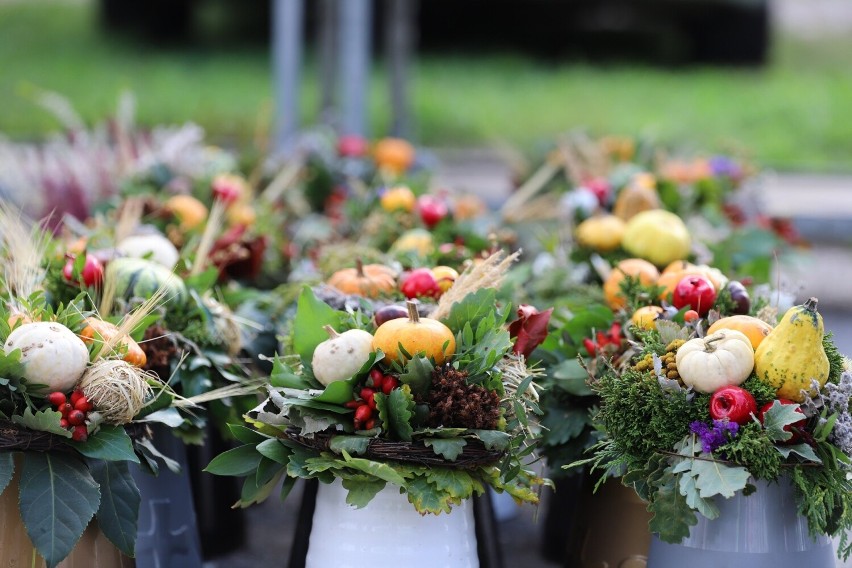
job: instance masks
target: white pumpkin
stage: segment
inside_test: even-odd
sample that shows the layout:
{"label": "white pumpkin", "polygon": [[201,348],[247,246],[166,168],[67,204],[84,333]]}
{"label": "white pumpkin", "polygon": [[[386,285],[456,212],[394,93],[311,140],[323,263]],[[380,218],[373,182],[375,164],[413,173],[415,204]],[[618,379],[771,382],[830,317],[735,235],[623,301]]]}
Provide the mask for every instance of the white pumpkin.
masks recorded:
{"label": "white pumpkin", "polygon": [[17,348],[22,352],[21,361],[24,365],[24,377],[29,383],[46,385],[49,392],[59,391],[66,392],[73,388],[86,370],[89,358],[88,350],[83,341],[68,328],[56,322],[34,322],[21,325],[11,332],[4,345],[4,351],[7,355]]}
{"label": "white pumpkin", "polygon": [[751,342],[744,333],[734,330],[724,329],[702,338],[695,338],[683,344],[676,353],[676,364],[678,373],[685,384],[692,387],[698,392],[711,393],[724,386],[741,384],[751,373],[754,366],[754,351]]}
{"label": "white pumpkin", "polygon": [[329,326],[325,326],[325,330],[329,333],[330,339],[323,341],[315,348],[312,358],[312,366],[314,375],[320,383],[327,386],[333,382],[348,379],[355,375],[368,360],[372,351],[373,335],[363,330],[352,329],[339,334]]}
{"label": "white pumpkin", "polygon": [[149,255],[151,260],[170,269],[176,265],[179,259],[179,253],[175,246],[163,235],[155,233],[147,234],[134,235],[127,237],[118,243],[116,249],[126,256],[137,258],[143,258]]}

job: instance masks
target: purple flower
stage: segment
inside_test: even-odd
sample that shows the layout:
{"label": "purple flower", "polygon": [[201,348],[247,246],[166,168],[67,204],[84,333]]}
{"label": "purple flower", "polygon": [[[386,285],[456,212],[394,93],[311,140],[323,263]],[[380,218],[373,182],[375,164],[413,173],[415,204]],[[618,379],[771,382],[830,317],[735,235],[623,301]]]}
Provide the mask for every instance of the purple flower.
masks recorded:
{"label": "purple flower", "polygon": [[739,424],[726,420],[713,420],[712,426],[699,421],[690,422],[690,431],[697,435],[701,441],[703,453],[711,453],[719,447],[725,444],[737,434],[739,428]]}
{"label": "purple flower", "polygon": [[710,158],[709,163],[712,173],[717,176],[728,177],[735,179],[740,177],[742,173],[742,169],[739,164],[727,156],[718,155]]}

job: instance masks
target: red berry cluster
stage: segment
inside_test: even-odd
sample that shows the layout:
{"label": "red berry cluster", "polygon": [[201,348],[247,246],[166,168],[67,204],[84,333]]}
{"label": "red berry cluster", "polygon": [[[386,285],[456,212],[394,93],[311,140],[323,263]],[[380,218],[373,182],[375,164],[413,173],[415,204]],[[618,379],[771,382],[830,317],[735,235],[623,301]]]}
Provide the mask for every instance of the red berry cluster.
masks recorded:
{"label": "red berry cluster", "polygon": [[399,386],[399,379],[390,375],[385,375],[378,369],[372,369],[365,386],[361,388],[354,399],[345,403],[344,406],[355,410],[353,423],[356,430],[371,430],[377,426],[375,393],[381,393],[388,395],[395,388]]}
{"label": "red berry cluster", "polygon": [[589,356],[594,357],[605,350],[608,345],[613,345],[618,350],[621,346],[621,324],[618,322],[614,322],[608,331],[598,331],[594,340],[587,338],[583,338],[583,344]]}
{"label": "red berry cluster", "polygon": [[85,423],[89,412],[93,411],[93,405],[84,394],[82,390],[78,389],[72,393],[69,401],[65,394],[59,391],[53,392],[48,395],[47,399],[62,416],[60,423],[61,427],[72,431],[72,440],[80,442],[86,441],[88,434],[87,427]]}

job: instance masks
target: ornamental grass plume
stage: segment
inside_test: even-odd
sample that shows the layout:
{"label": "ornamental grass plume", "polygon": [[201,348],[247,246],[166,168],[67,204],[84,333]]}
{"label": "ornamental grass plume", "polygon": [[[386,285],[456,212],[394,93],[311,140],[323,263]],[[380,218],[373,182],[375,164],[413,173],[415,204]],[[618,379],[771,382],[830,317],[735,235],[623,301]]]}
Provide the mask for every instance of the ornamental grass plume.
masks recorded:
{"label": "ornamental grass plume", "polygon": [[497,251],[479,263],[470,263],[455,281],[452,287],[442,295],[435,310],[430,317],[439,320],[448,316],[453,304],[460,301],[468,295],[484,288],[496,288],[500,286],[510,266],[519,258],[521,251],[516,252],[503,259],[504,251]]}

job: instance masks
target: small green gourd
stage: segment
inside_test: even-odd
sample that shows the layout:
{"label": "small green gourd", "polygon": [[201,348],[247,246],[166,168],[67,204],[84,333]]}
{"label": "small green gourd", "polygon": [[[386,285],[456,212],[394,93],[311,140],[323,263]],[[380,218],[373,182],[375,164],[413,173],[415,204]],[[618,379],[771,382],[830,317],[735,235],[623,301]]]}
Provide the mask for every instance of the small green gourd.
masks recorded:
{"label": "small green gourd", "polygon": [[777,396],[801,403],[805,399],[802,391],[813,393],[811,386],[813,379],[822,387],[829,376],[829,362],[823,346],[824,325],[822,317],[817,311],[817,299],[812,297],[802,305],[794,306],[787,311],[780,322],[762,341],[755,352],[755,372],[758,378],[775,387]]}

